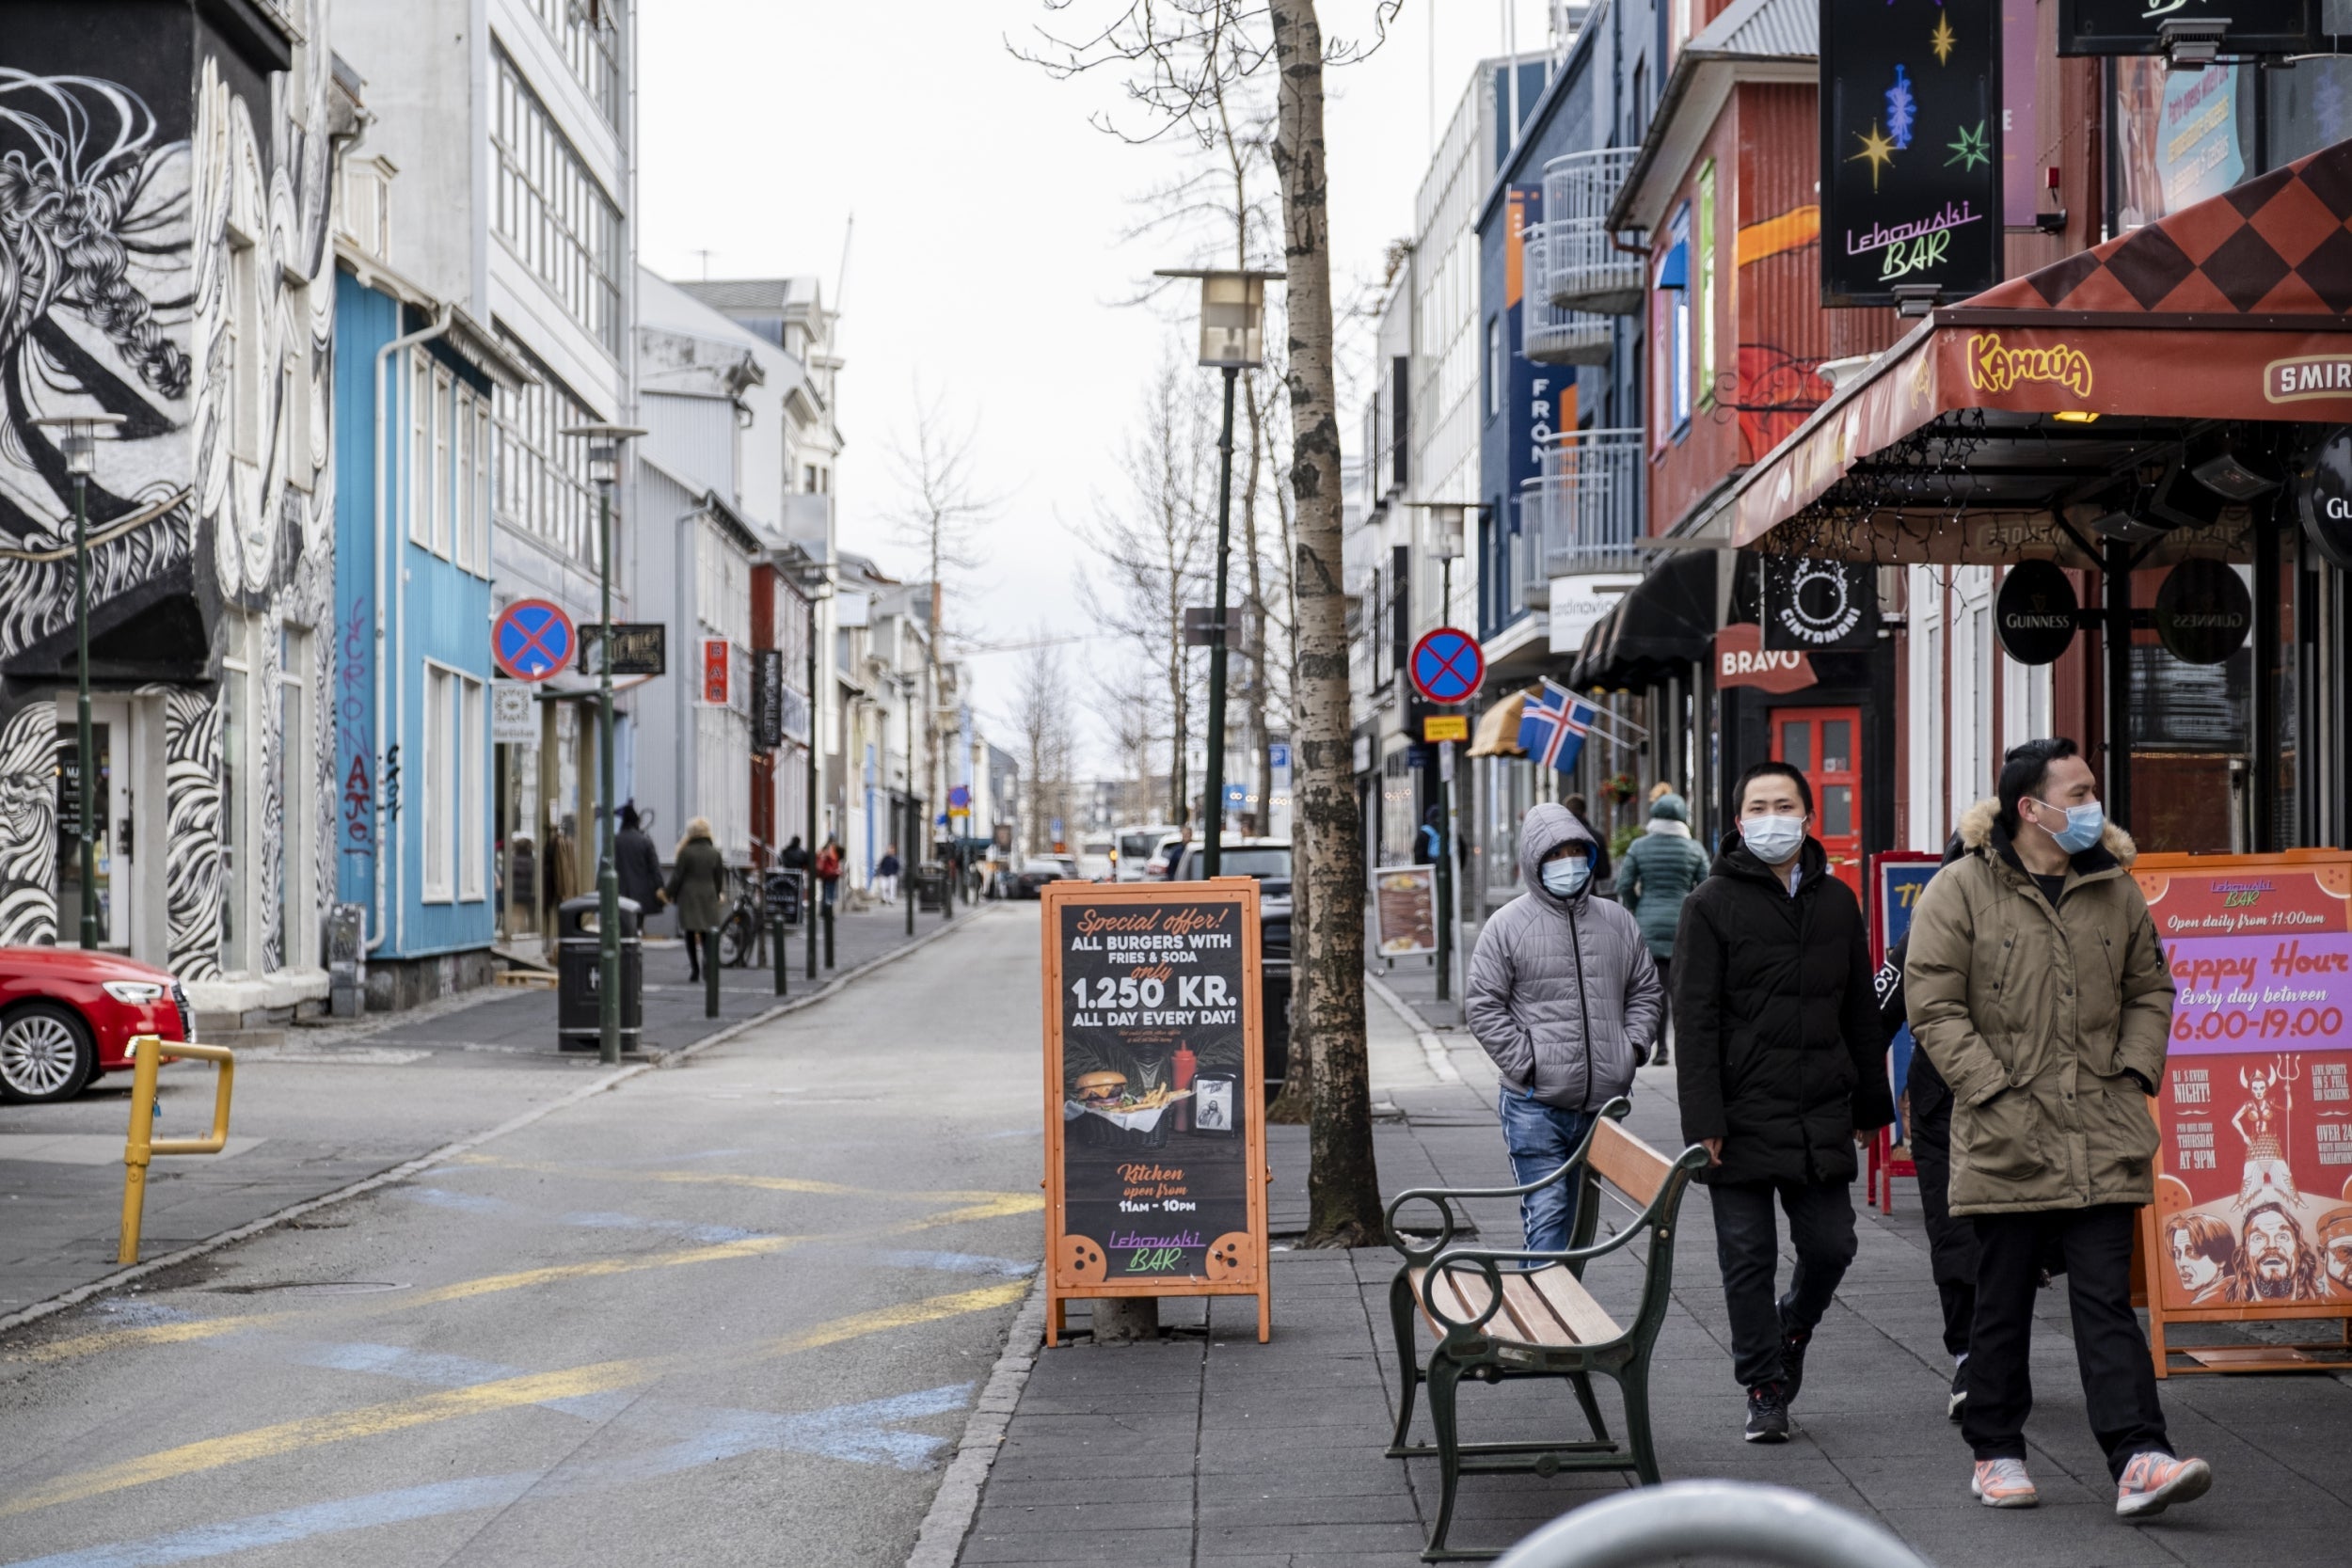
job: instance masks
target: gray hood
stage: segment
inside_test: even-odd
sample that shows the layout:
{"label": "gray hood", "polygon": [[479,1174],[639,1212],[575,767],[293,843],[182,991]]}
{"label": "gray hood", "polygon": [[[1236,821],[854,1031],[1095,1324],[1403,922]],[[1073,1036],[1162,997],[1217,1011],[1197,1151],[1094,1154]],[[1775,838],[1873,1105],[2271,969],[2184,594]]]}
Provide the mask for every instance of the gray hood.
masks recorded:
{"label": "gray hood", "polygon": [[1588,861],[1596,860],[1597,841],[1574,814],[1557,803],[1541,803],[1531,809],[1523,820],[1518,849],[1522,887],[1541,904],[1562,913],[1570,911],[1591,895],[1591,880],[1576,895],[1565,898],[1550,893],[1543,885],[1540,870],[1543,862],[1564,843],[1574,842],[1585,845]]}

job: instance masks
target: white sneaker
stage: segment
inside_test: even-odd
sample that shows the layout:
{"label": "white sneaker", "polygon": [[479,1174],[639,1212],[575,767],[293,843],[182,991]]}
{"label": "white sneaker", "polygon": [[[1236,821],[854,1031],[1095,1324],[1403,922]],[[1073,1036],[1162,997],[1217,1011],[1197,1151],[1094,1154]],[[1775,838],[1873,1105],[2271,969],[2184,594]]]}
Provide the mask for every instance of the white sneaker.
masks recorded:
{"label": "white sneaker", "polygon": [[2039,1496],[2022,1459],[2004,1458],[1976,1462],[1971,1486],[1972,1493],[1985,1506],[1996,1508],[2028,1508],[2038,1505]]}
{"label": "white sneaker", "polygon": [[2213,1478],[2207,1462],[2197,1458],[2183,1460],[2159,1452],[2145,1452],[2133,1456],[2118,1486],[2117,1516],[2126,1519],[2146,1518],[2161,1513],[2172,1503],[2191,1501],[2209,1491]]}

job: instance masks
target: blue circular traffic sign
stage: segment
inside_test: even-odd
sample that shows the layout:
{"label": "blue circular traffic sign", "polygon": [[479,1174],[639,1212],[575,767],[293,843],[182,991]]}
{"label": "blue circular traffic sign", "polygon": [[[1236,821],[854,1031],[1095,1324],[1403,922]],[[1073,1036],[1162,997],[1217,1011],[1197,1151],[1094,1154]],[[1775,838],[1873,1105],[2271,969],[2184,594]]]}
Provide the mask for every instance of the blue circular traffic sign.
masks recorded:
{"label": "blue circular traffic sign", "polygon": [[1415,644],[1408,661],[1408,675],[1415,689],[1425,701],[1449,705],[1466,701],[1477,691],[1484,677],[1484,657],[1478,641],[1469,634],[1454,627],[1440,627],[1422,636]]}
{"label": "blue circular traffic sign", "polygon": [[529,682],[544,681],[560,672],[571,658],[577,642],[573,622],[559,606],[542,599],[525,599],[508,606],[498,617],[493,631],[493,657],[500,670],[512,678]]}

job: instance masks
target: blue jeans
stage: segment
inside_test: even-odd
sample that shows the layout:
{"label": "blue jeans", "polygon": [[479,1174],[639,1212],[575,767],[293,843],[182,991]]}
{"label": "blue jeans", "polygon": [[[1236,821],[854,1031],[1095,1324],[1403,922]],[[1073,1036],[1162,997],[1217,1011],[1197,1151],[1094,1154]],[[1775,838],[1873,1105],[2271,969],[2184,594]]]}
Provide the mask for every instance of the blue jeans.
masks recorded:
{"label": "blue jeans", "polygon": [[[1594,1122],[1595,1113],[1558,1109],[1505,1086],[1500,1092],[1499,1113],[1518,1185],[1534,1181],[1558,1170],[1575,1153]],[[1522,1223],[1527,1251],[1559,1251],[1568,1249],[1581,1185],[1581,1176],[1526,1194],[1521,1199]]]}

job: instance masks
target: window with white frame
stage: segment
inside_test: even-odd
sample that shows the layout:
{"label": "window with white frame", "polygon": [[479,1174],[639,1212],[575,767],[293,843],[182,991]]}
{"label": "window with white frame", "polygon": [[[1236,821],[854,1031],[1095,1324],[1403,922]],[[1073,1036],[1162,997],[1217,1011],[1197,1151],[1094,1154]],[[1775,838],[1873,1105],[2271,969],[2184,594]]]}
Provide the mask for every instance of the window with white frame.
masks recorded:
{"label": "window with white frame", "polygon": [[1957,822],[1969,806],[1993,793],[1997,770],[1993,718],[1993,695],[1995,666],[1990,566],[1964,566],[1952,569],[1947,637],[1950,661],[1949,698],[1946,711],[1950,729],[1950,820]]}
{"label": "window with white frame", "polygon": [[453,469],[453,562],[463,570],[475,571],[474,540],[476,518],[474,429],[475,395],[471,388],[461,382],[456,387],[451,436]]}
{"label": "window with white frame", "polygon": [[423,693],[419,764],[421,847],[421,900],[426,903],[448,903],[453,897],[453,852],[457,835],[456,761],[456,672],[429,662],[423,669]]}
{"label": "window with white frame", "polygon": [[428,481],[431,515],[431,550],[445,559],[452,557],[452,484],[451,421],[453,377],[445,366],[434,367],[430,404],[431,467]]}
{"label": "window with white frame", "polygon": [[1676,215],[1669,228],[1666,245],[1656,266],[1651,319],[1657,403],[1656,439],[1661,442],[1681,432],[1689,424],[1692,404],[1690,209],[1687,203]]}
{"label": "window with white frame", "polygon": [[409,537],[412,543],[429,549],[432,546],[431,499],[433,462],[432,437],[433,370],[427,351],[421,347],[410,350],[409,402],[410,454],[405,488],[409,515]]}
{"label": "window with white frame", "polygon": [[560,50],[570,71],[597,111],[610,123],[617,125],[621,95],[617,28],[613,23],[613,8],[583,4],[581,0],[530,0],[532,8]]}
{"label": "window with white frame", "polygon": [[576,321],[610,351],[619,353],[621,220],[618,209],[502,47],[493,46],[496,90],[492,135],[499,164],[493,227],[517,256],[553,293]]}
{"label": "window with white frame", "polygon": [[484,682],[463,675],[458,677],[457,732],[454,750],[458,773],[459,899],[478,903],[485,897],[488,829],[485,805],[485,763],[486,689]]}
{"label": "window with white frame", "polygon": [[2024,665],[2010,657],[2005,649],[1999,657],[2002,673],[2002,748],[2006,749],[2030,739],[2048,736],[2052,734],[2053,670],[2051,665]]}
{"label": "window with white frame", "polygon": [[592,568],[596,566],[596,499],[587,479],[586,441],[559,434],[563,429],[596,422],[600,418],[577,398],[556,374],[512,336],[501,330],[500,343],[536,373],[536,381],[511,388],[501,386],[495,395],[498,439],[498,517],[509,527],[539,538],[554,549]]}
{"label": "window with white frame", "polygon": [[472,540],[469,558],[471,569],[485,578],[491,575],[490,520],[492,513],[492,408],[489,395],[477,394],[472,405],[472,463],[469,477]]}
{"label": "window with white frame", "polygon": [[1945,764],[1944,672],[1945,658],[1944,567],[1916,565],[1907,568],[1909,760],[1908,779],[1909,847],[1915,850],[1940,850],[1949,831]]}

